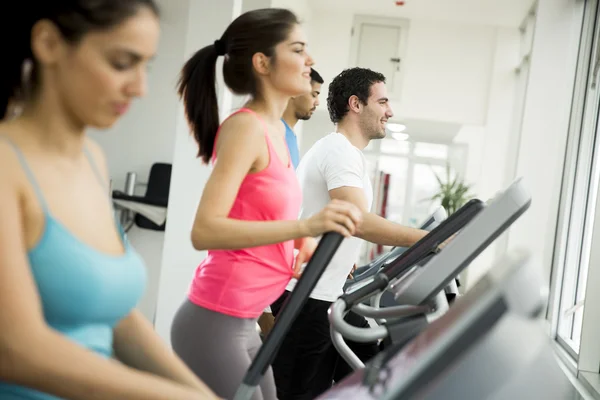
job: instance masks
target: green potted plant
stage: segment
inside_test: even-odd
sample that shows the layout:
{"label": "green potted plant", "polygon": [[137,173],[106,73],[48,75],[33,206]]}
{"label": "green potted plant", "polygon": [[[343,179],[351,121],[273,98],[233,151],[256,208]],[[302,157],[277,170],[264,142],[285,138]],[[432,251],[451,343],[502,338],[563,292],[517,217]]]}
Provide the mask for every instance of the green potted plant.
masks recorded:
{"label": "green potted plant", "polygon": [[466,184],[458,175],[452,179],[451,174],[451,168],[448,163],[446,166],[446,178],[445,183],[434,171],[434,174],[440,186],[439,191],[428,200],[435,201],[439,201],[441,205],[446,211],[449,216],[455,212],[474,196],[470,193],[471,185]]}

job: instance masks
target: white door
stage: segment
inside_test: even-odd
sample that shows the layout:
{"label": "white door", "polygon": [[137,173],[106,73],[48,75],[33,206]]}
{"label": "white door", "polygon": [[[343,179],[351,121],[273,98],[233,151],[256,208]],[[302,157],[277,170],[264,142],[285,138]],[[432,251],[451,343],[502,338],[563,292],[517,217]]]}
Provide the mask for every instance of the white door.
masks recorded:
{"label": "white door", "polygon": [[392,99],[399,100],[403,67],[403,55],[407,29],[407,21],[385,18],[357,16],[354,22],[350,65],[367,68],[385,74],[388,91]]}

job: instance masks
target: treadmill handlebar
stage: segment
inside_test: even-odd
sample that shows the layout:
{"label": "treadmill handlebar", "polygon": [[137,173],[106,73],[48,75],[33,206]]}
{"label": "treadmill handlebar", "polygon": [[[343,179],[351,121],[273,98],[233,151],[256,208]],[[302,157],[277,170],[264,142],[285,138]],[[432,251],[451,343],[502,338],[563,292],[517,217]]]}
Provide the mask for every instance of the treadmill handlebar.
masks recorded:
{"label": "treadmill handlebar", "polygon": [[[362,272],[355,274],[354,282],[357,282],[375,275],[381,268],[385,264],[389,263],[407,250],[405,247],[397,247],[392,248],[389,252],[380,255],[366,265],[365,265],[357,269]],[[447,218],[447,212],[443,207],[439,207],[420,228],[424,230],[432,230]]]}
{"label": "treadmill handlebar", "polygon": [[376,292],[385,290],[389,284],[389,280],[387,276],[381,272],[370,278],[365,279],[368,283],[361,282],[355,286],[351,286],[339,299],[343,300],[349,308],[372,296]]}
{"label": "treadmill handlebar", "polygon": [[391,262],[383,267],[379,273],[373,277],[369,283],[362,285],[355,290],[350,290],[339,298],[344,301],[348,309],[379,291],[383,291],[391,280],[400,276],[416,264],[420,262],[432,254],[436,254],[439,245],[454,235],[470,222],[484,207],[484,203],[478,199],[472,199],[416,243]]}
{"label": "treadmill handlebar", "polygon": [[324,234],[303,273],[297,283],[294,290],[284,303],[280,311],[275,324],[247,371],[242,383],[233,400],[245,400],[251,398],[253,392],[259,384],[264,374],[273,361],[279,347],[294,321],[307,301],[310,295],[344,238],[338,233],[331,232]]}
{"label": "treadmill handlebar", "polygon": [[399,276],[408,269],[432,253],[436,253],[439,245],[450,238],[470,222],[484,207],[484,203],[478,199],[472,199],[425,236],[392,262],[384,267],[382,271],[389,279],[393,279]]}
{"label": "treadmill handlebar", "polygon": [[364,343],[376,341],[386,337],[388,333],[387,327],[381,325],[369,328],[360,328],[347,323],[344,319],[344,315],[347,309],[346,303],[343,300],[339,299],[332,304],[328,310],[328,315],[331,326],[332,329],[340,333],[343,337],[356,342]]}
{"label": "treadmill handlebar", "polygon": [[398,318],[407,317],[431,312],[431,307],[427,306],[401,305],[380,308],[376,308],[360,303],[352,307],[352,311],[361,316],[374,319]]}
{"label": "treadmill handlebar", "polygon": [[[382,266],[391,260],[399,256],[407,250],[406,248],[402,247],[395,247],[388,252],[378,257],[366,266],[368,268],[365,270],[369,271],[373,269],[379,270]],[[356,279],[360,279],[359,275]]]}

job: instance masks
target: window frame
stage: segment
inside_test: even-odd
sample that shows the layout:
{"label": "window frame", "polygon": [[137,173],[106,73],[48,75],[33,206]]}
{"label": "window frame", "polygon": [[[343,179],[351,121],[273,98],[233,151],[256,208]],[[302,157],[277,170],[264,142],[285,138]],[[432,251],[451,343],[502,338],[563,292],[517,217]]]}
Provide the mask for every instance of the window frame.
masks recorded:
{"label": "window frame", "polygon": [[[546,318],[550,321],[550,334],[560,347],[575,363],[577,374],[584,372],[600,373],[600,341],[595,339],[600,336],[600,309],[592,307],[584,307],[581,319],[581,333],[579,349],[574,348],[572,341],[560,336],[561,310],[566,290],[570,290],[573,302],[577,303],[578,293],[582,290],[586,290],[585,303],[596,304],[600,301],[600,218],[595,218],[596,210],[600,210],[600,198],[598,194],[600,179],[600,81],[592,88],[593,73],[598,72],[594,65],[600,62],[600,8],[597,0],[587,0],[584,5],[575,83],[573,95],[560,199],[550,284],[550,294]],[[575,252],[577,263],[569,264],[570,246],[575,234],[580,243]],[[567,274],[575,274],[570,278],[575,287],[567,288],[565,280]],[[588,263],[587,271],[582,271],[582,261]],[[572,336],[576,321],[572,320],[570,329]],[[589,241],[588,254],[584,246]],[[579,211],[580,221],[572,219],[577,216]]]}

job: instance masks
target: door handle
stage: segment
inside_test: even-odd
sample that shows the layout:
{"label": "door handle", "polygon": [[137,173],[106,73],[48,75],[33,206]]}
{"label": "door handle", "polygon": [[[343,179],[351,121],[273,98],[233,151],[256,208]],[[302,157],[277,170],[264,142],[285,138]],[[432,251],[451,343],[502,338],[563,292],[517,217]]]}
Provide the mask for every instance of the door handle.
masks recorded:
{"label": "door handle", "polygon": [[399,58],[390,58],[390,61],[396,63],[400,63],[401,61],[401,59]]}

